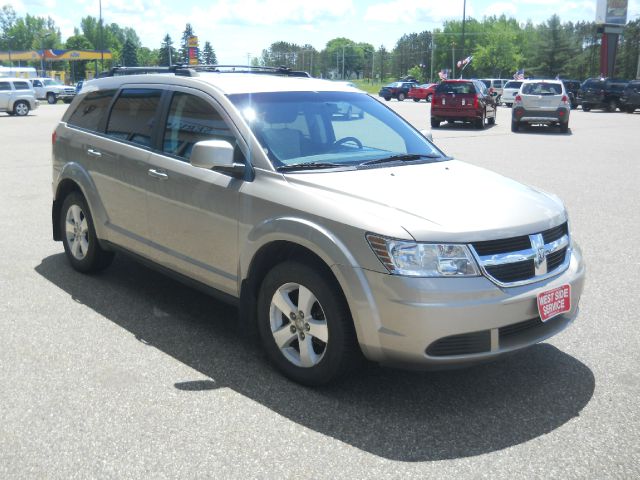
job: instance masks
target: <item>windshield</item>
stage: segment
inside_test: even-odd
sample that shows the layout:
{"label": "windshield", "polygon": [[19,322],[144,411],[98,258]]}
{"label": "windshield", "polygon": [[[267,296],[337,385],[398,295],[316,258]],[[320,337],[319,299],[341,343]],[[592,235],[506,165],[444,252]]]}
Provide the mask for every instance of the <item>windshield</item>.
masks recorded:
{"label": "windshield", "polygon": [[453,82],[441,82],[436,89],[436,93],[443,94],[472,94],[477,92],[472,82],[467,82],[455,81]]}
{"label": "windshield", "polygon": [[43,81],[44,85],[46,86],[61,85],[61,83],[51,79],[48,79]]}
{"label": "windshield", "polygon": [[562,85],[558,83],[536,82],[534,83],[529,83],[525,84],[522,88],[522,93],[528,95],[562,95]]}
{"label": "windshield", "polygon": [[378,160],[412,154],[412,161],[431,162],[445,159],[444,154],[394,112],[366,94],[345,92],[274,92],[272,93],[242,94],[230,95],[230,99],[242,114],[273,164],[275,168],[316,165],[320,168],[331,167],[347,167],[354,168]]}
{"label": "windshield", "polygon": [[522,82],[510,81],[508,81],[504,88],[508,88],[519,89],[522,84]]}

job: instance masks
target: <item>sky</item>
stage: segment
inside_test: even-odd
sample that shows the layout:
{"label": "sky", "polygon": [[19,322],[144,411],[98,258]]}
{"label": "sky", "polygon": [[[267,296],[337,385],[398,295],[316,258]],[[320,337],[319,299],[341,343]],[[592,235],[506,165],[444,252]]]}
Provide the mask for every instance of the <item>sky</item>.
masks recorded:
{"label": "sky", "polygon": [[[245,64],[249,58],[261,55],[262,50],[278,40],[302,45],[310,44],[318,50],[323,49],[328,41],[337,37],[346,37],[356,42],[366,42],[391,49],[402,35],[441,27],[443,20],[462,19],[464,0],[209,0],[189,0],[178,2],[155,0],[102,0],[102,13],[105,23],[114,23],[135,29],[144,46],[158,49],[164,36],[168,33],[178,48],[186,23],[191,23],[201,46],[207,41],[211,42],[220,63]],[[484,16],[505,14],[522,22],[542,23],[556,12],[563,21],[595,21],[596,0],[466,0],[466,15],[480,20]],[[51,16],[61,30],[63,41],[73,34],[73,27],[79,27],[81,18],[90,15],[99,17],[99,0],[8,0],[20,17],[28,13],[35,16]],[[628,19],[632,20],[640,16],[640,0],[629,0]],[[0,0],[0,5],[7,4],[7,0]]]}

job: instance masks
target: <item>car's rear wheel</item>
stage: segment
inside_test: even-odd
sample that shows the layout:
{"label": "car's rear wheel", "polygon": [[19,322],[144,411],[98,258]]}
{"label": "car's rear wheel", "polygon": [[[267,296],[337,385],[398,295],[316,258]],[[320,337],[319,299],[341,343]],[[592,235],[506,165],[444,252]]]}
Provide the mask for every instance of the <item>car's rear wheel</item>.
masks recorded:
{"label": "car's rear wheel", "polygon": [[399,93],[397,97],[397,100],[400,101],[404,101],[405,99],[406,98],[404,93]]}
{"label": "car's rear wheel", "polygon": [[426,98],[426,101],[429,103],[431,103],[432,99],[432,94],[428,94]]}
{"label": "car's rear wheel", "polygon": [[431,127],[434,128],[439,128],[440,126],[440,121],[438,119],[432,118],[431,119]]}
{"label": "car's rear wheel", "polygon": [[421,100],[418,98],[413,98],[414,102],[418,102]]}
{"label": "car's rear wheel", "polygon": [[584,104],[583,102],[582,109],[583,111],[588,112],[592,109],[591,108],[590,104]]}
{"label": "car's rear wheel", "polygon": [[25,101],[20,100],[22,101],[17,101],[14,105],[13,114],[17,115],[18,116],[27,116],[30,110],[29,104]]}
{"label": "car's rear wheel", "polygon": [[615,112],[618,106],[616,101],[612,99],[607,103],[607,111],[610,112]]}
{"label": "car's rear wheel", "polygon": [[91,214],[85,199],[79,192],[72,192],[64,199],[59,220],[59,226],[64,248],[67,258],[74,269],[83,273],[96,272],[109,266],[113,259],[114,253],[101,248],[98,242]]}
{"label": "car's rear wheel", "polygon": [[520,125],[518,121],[514,120],[512,120],[511,125],[511,131],[514,132],[518,132],[520,127]]}
{"label": "car's rear wheel", "polygon": [[386,97],[382,97],[387,101],[390,101],[391,99],[391,97],[389,96],[384,96]]}
{"label": "car's rear wheel", "polygon": [[484,109],[482,112],[481,118],[475,120],[475,127],[478,129],[483,129],[485,128],[486,118],[486,112]]}
{"label": "car's rear wheel", "polygon": [[55,94],[53,93],[48,93],[46,96],[46,97],[48,104],[54,104],[57,102],[57,98]]}
{"label": "car's rear wheel", "polygon": [[319,385],[327,383],[345,374],[359,363],[360,354],[350,313],[343,295],[330,275],[322,270],[296,261],[287,261],[276,266],[266,275],[260,290],[258,300],[258,328],[263,345],[270,360],[284,375],[300,383],[308,385]]}
{"label": "car's rear wheel", "polygon": [[568,131],[569,126],[568,122],[566,123],[560,123],[559,125],[561,133],[567,133]]}

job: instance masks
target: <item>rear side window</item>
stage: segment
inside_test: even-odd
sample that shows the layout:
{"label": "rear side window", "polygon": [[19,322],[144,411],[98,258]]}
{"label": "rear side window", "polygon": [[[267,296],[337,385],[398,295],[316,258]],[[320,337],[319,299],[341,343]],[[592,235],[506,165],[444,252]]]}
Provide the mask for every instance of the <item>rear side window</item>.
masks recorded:
{"label": "rear side window", "polygon": [[11,85],[9,82],[0,82],[0,91],[8,91],[12,90]]}
{"label": "rear side window", "polygon": [[14,84],[14,88],[17,90],[30,90],[31,88],[30,84],[27,82],[19,81],[15,81]]}
{"label": "rear side window", "polygon": [[98,131],[101,120],[106,116],[109,105],[116,91],[117,90],[104,90],[102,91],[92,92],[86,95],[68,118],[67,123],[74,126],[92,131]]}
{"label": "rear side window", "polygon": [[472,94],[477,92],[472,82],[442,82],[436,89],[436,93],[453,94]]}
{"label": "rear side window", "polygon": [[151,147],[151,137],[154,125],[157,118],[157,113],[163,91],[159,89],[141,89],[124,89],[116,101],[111,111],[106,131],[107,135],[123,140],[129,141],[147,147]]}
{"label": "rear side window", "polygon": [[194,144],[203,140],[225,140],[235,145],[235,138],[222,118],[212,105],[200,97],[191,94],[180,92],[175,92],[172,99],[164,134],[163,145],[163,152],[188,161]]}

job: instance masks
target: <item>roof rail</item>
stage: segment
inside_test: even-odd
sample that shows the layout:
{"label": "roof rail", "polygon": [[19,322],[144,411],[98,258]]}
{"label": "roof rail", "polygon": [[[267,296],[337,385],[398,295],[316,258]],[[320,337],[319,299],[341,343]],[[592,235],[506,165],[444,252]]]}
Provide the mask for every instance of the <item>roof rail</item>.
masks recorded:
{"label": "roof rail", "polygon": [[297,71],[284,66],[276,67],[241,65],[193,65],[175,64],[177,65],[158,67],[130,67],[116,66],[107,71],[103,71],[97,75],[97,78],[111,77],[115,76],[143,74],[166,73],[181,76],[197,76],[199,72],[230,73],[264,74],[288,76],[293,77],[303,77],[310,78],[310,73],[303,71]]}

